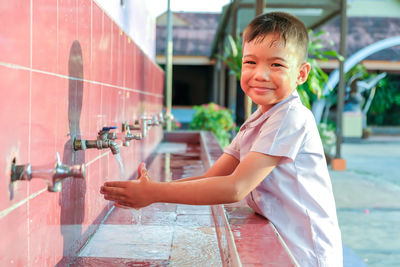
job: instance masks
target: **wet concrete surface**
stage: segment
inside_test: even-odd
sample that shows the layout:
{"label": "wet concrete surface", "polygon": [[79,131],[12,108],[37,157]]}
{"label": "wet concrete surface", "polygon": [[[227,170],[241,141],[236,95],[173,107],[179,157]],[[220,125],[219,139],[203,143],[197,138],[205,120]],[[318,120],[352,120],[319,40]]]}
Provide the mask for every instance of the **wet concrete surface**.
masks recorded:
{"label": "wet concrete surface", "polygon": [[[346,171],[330,171],[337,206],[339,223],[342,233],[343,244],[351,249],[359,258],[363,262],[369,266],[382,266],[389,267],[400,266],[400,140],[400,136],[374,136],[367,139],[344,143],[342,147],[342,156],[346,161],[347,167]],[[345,261],[345,266],[363,266],[350,263]]]}
{"label": "wet concrete surface", "polygon": [[[76,259],[70,266],[131,266],[193,266],[194,262],[198,266],[222,266],[217,237],[211,211],[210,206],[193,206],[161,203],[157,203],[139,210],[114,208],[104,222],[81,251]],[[147,162],[147,168],[153,180],[168,181],[185,177],[201,175],[205,171],[201,157],[200,145],[177,143],[161,143]]]}
{"label": "wet concrete surface", "polygon": [[[279,235],[267,219],[257,215],[244,203],[239,202],[229,205],[197,206],[160,203],[156,203],[140,210],[113,208],[98,229],[69,266],[206,266],[264,266],[272,264],[274,266],[295,266]],[[186,177],[201,175],[221,155],[222,151],[213,135],[207,132],[200,132],[201,144],[192,141],[194,135],[178,133],[174,140],[185,138],[184,143],[170,141],[161,143],[147,161],[147,169],[152,180],[159,181],[169,181]]]}

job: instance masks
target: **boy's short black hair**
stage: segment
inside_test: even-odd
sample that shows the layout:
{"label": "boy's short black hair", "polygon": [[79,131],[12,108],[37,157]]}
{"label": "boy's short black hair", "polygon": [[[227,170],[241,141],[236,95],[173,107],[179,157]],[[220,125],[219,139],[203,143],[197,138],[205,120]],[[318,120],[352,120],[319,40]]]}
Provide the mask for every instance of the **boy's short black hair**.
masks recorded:
{"label": "boy's short black hair", "polygon": [[308,31],[306,27],[302,21],[296,17],[290,14],[283,12],[271,12],[269,13],[262,14],[253,19],[245,29],[243,35],[243,42],[250,42],[254,41],[259,42],[263,41],[265,36],[271,33],[277,33],[283,40],[285,44],[290,41],[290,42],[294,42],[295,45],[300,48],[299,51],[301,51],[299,55],[300,64],[307,60],[309,40]]}

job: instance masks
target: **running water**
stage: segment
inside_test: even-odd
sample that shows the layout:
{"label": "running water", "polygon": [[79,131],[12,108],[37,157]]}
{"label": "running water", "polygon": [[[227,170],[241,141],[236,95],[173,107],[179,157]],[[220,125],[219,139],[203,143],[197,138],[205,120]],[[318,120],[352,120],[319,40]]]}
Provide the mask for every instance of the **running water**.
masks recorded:
{"label": "running water", "polygon": [[119,153],[114,155],[116,159],[120,166],[120,170],[121,178],[123,181],[125,178],[125,173],[123,164],[122,159]]}
{"label": "running water", "polygon": [[[141,224],[141,210],[137,210],[129,207],[123,207],[126,209],[131,209],[132,215],[132,222],[136,222],[137,225]],[[116,159],[120,166],[120,168],[121,180],[125,180],[125,175],[124,166],[120,154],[116,154],[114,155]]]}

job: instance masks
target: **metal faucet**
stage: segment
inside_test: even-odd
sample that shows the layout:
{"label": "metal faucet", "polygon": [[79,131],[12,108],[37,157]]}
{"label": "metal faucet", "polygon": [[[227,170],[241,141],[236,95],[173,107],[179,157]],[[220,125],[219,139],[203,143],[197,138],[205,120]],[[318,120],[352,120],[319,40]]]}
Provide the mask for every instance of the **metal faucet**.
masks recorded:
{"label": "metal faucet", "polygon": [[162,124],[165,122],[165,114],[164,116],[162,112],[158,112],[160,113],[156,113],[158,114],[156,115],[161,125]]}
{"label": "metal faucet", "polygon": [[45,179],[48,185],[48,191],[53,192],[61,192],[61,185],[60,181],[68,177],[80,178],[85,179],[86,177],[86,168],[85,164],[69,165],[62,164],[58,151],[56,154],[56,162],[54,167],[49,166],[45,166],[33,167],[30,163],[25,165],[16,165],[16,159],[14,158],[12,163],[11,170],[11,182],[22,180],[29,181],[34,178]]}
{"label": "metal faucet", "polygon": [[131,125],[127,123],[123,124],[122,128],[123,132],[127,131],[129,128],[129,130],[140,131],[141,136],[140,136],[141,138],[137,140],[139,140],[145,138],[147,134],[148,130],[148,118],[147,118],[144,116],[142,116],[139,120],[135,120],[134,122],[135,123]]}
{"label": "metal faucet", "polygon": [[129,146],[130,141],[133,140],[139,140],[143,139],[143,136],[141,132],[139,133],[132,133],[130,132],[131,126],[133,129],[133,126],[128,124],[128,122],[126,122],[122,124],[122,132],[125,133],[123,143],[124,146]]}
{"label": "metal faucet", "polygon": [[158,115],[154,115],[151,117],[147,117],[143,118],[147,121],[147,125],[150,126],[156,126],[161,125],[161,123],[159,119]]}
{"label": "metal faucet", "polygon": [[117,137],[115,133],[114,132],[110,132],[110,130],[115,129],[117,129],[117,127],[103,127],[98,133],[97,139],[95,140],[75,139],[73,143],[74,150],[76,151],[81,150],[85,150],[91,148],[96,148],[100,150],[100,149],[109,148],[111,149],[112,154],[119,154],[119,148],[116,142],[114,141]]}

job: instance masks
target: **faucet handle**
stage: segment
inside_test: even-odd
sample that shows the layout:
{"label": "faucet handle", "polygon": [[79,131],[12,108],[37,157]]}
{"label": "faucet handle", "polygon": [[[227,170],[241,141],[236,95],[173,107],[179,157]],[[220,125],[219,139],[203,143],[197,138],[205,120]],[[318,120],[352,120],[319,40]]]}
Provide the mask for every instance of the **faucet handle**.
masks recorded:
{"label": "faucet handle", "polygon": [[101,131],[108,131],[119,128],[116,126],[106,126],[104,127],[103,127]]}
{"label": "faucet handle", "polygon": [[157,116],[160,123],[161,124],[163,124],[165,121],[164,116],[162,112],[160,112],[155,116]]}
{"label": "faucet handle", "polygon": [[147,126],[158,126],[160,124],[158,119],[157,116],[158,115],[153,115],[155,116],[145,118]]}
{"label": "faucet handle", "polygon": [[111,130],[119,128],[115,126],[105,126],[98,132],[98,136],[99,138],[104,140],[107,139],[109,140],[113,140],[117,139],[117,136],[115,132],[110,132]]}
{"label": "faucet handle", "polygon": [[60,192],[61,190],[61,185],[60,181],[65,178],[70,177],[86,179],[86,165],[84,164],[79,164],[68,166],[70,165],[62,164],[59,153],[57,151],[56,153],[56,162],[53,173],[52,179],[47,180],[48,182],[48,191],[51,192]]}
{"label": "faucet handle", "polygon": [[162,123],[160,120],[158,115],[156,114],[154,115],[153,116],[153,121],[155,122],[156,126],[163,124]]}

